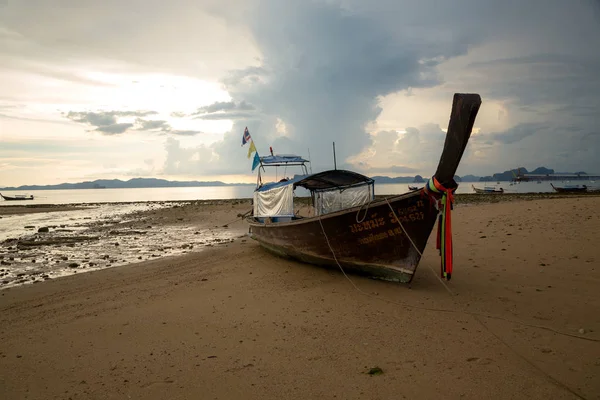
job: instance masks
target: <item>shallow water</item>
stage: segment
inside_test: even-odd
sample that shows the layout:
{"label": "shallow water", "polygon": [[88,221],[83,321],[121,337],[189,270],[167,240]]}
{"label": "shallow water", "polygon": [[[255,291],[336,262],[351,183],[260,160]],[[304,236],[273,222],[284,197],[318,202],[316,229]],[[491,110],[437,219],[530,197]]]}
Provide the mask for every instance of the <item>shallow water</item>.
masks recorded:
{"label": "shallow water", "polygon": [[34,200],[18,201],[4,201],[0,199],[0,206],[17,205],[62,204],[114,203],[124,202],[165,201],[180,201],[251,198],[255,186],[217,186],[213,187],[186,187],[164,188],[137,188],[115,189],[79,189],[57,190],[7,191],[0,192],[7,195],[16,194],[30,194],[34,196]]}
{"label": "shallow water", "polygon": [[[59,227],[64,229],[77,230],[87,229],[90,225],[105,222],[114,221],[115,218],[124,217],[128,214],[143,211],[165,208],[171,206],[169,203],[127,203],[125,204],[108,204],[86,205],[81,206],[83,210],[60,211],[44,212],[16,215],[3,215],[0,221],[0,242],[9,238],[13,238],[36,232],[39,227],[50,226]],[[19,203],[19,205],[25,205],[25,203]]]}

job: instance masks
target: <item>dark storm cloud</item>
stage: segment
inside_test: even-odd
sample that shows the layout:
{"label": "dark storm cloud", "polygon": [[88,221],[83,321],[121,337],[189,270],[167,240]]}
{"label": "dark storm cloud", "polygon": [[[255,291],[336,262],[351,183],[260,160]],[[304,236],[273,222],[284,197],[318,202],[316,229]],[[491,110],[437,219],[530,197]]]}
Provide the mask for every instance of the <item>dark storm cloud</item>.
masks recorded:
{"label": "dark storm cloud", "polygon": [[[475,137],[465,157],[466,164],[476,168],[493,163],[495,169],[504,168],[506,160],[519,157],[532,163],[551,162],[553,156],[568,147],[580,154],[579,162],[588,169],[600,169],[600,163],[585,146],[589,146],[599,125],[600,91],[600,52],[591,50],[600,47],[600,25],[588,15],[591,3],[566,4],[559,1],[505,2],[458,0],[448,4],[431,1],[412,3],[382,0],[375,4],[346,0],[342,8],[334,2],[279,2],[267,0],[255,2],[249,17],[245,19],[262,54],[262,66],[232,71],[223,81],[235,101],[245,100],[257,107],[265,117],[256,123],[247,122],[265,147],[279,137],[273,123],[280,118],[287,127],[287,137],[293,151],[305,154],[310,149],[316,168],[327,165],[331,140],[347,145],[338,160],[369,148],[366,154],[378,154],[357,167],[368,168],[370,164],[383,159],[392,173],[394,165],[431,170],[438,161],[445,134],[439,126],[432,130],[420,126],[417,133],[408,128],[406,134],[389,133],[395,139],[385,146],[376,143],[385,137],[368,136],[364,128],[379,116],[378,99],[387,94],[415,88],[437,86],[446,81],[459,91],[474,91],[483,94],[484,107],[494,101],[503,101],[512,126],[503,131],[482,131],[480,140]],[[233,153],[245,123],[240,120],[226,139],[232,145],[217,145],[217,152],[225,159]],[[441,76],[439,67],[458,56],[466,56],[466,65]],[[568,30],[556,28],[564,25],[566,17],[579,23]],[[478,58],[468,53],[479,47]],[[469,155],[480,157],[469,164]],[[577,131],[589,133],[577,137]]]}
{"label": "dark storm cloud", "polygon": [[516,143],[543,130],[547,130],[549,126],[542,124],[527,123],[529,124],[520,124],[507,130],[502,132],[492,133],[488,135],[482,135],[484,138],[488,136],[490,140],[505,144],[509,144]]}
{"label": "dark storm cloud", "polygon": [[[600,55],[592,53],[588,54],[568,55],[556,54],[538,54],[479,62],[471,63],[468,68],[477,72],[483,76],[488,77],[490,85],[489,94],[495,98],[504,99],[509,99],[524,107],[547,105],[557,105],[565,107],[572,107],[572,111],[576,113],[583,112],[587,109],[600,106],[600,77],[598,73],[600,69]],[[600,47],[600,39],[596,43]]]}
{"label": "dark storm cloud", "polygon": [[437,37],[430,41],[399,36],[392,24],[383,23],[375,18],[351,12],[332,2],[284,1],[267,0],[255,2],[248,16],[245,20],[262,55],[262,66],[231,71],[223,81],[235,102],[246,101],[262,112],[261,122],[241,121],[234,123],[234,129],[215,149],[224,162],[234,165],[240,151],[235,149],[245,125],[249,126],[259,148],[266,149],[282,135],[274,128],[277,120],[284,121],[289,150],[306,156],[310,149],[314,170],[330,164],[330,142],[340,143],[339,161],[354,155],[372,145],[371,139],[364,127],[375,120],[381,112],[378,97],[404,89],[432,87],[442,82],[436,68],[442,60],[466,53],[468,41],[455,46],[436,46]]}

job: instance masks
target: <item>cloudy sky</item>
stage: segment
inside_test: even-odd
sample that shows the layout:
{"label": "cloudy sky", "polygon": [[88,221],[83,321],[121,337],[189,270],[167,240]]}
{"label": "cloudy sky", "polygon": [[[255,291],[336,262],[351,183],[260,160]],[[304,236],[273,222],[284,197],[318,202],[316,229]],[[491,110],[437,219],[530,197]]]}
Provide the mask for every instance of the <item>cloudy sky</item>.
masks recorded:
{"label": "cloudy sky", "polygon": [[49,184],[106,178],[157,177],[176,180],[254,181],[246,147],[241,147],[242,132],[247,125],[261,156],[272,146],[276,153],[296,153],[311,158],[313,171],[332,168],[331,143],[336,142],[338,165],[370,175],[432,175],[439,159],[454,92],[478,92],[484,100],[458,174],[489,174],[520,166],[532,169],[542,165],[561,171],[600,172],[600,2],[596,0],[488,0],[409,1],[391,0],[168,0],[0,0],[0,185]]}

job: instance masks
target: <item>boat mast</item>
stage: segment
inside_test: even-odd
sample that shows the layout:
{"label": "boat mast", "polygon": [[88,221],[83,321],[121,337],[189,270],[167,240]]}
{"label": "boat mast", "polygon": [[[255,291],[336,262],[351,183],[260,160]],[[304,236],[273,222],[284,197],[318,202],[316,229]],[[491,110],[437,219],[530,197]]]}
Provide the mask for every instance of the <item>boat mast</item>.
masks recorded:
{"label": "boat mast", "polygon": [[333,142],[333,151],[334,165],[334,169],[337,170],[336,161],[335,144],[335,142]]}

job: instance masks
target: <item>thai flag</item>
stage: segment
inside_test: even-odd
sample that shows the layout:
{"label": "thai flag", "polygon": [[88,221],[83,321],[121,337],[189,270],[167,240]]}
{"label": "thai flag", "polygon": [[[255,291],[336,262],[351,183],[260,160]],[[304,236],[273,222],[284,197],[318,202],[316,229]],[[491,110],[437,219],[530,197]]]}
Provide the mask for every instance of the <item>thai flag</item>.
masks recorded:
{"label": "thai flag", "polygon": [[244,132],[242,140],[242,146],[244,145],[251,140],[251,137],[247,127],[246,127],[244,131]]}

